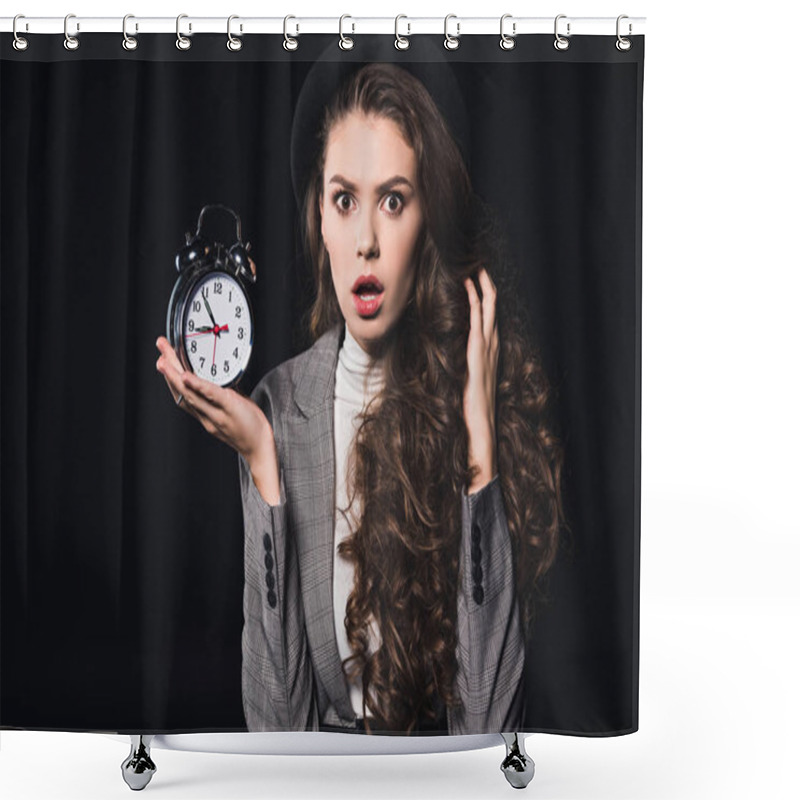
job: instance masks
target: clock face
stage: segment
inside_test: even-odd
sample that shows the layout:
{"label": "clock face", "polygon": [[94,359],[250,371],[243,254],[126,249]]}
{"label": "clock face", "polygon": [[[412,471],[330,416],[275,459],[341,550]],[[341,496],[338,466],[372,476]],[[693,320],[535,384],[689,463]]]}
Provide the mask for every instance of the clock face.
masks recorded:
{"label": "clock face", "polygon": [[225,272],[210,272],[197,282],[187,300],[183,317],[183,345],[193,372],[202,378],[221,386],[231,383],[246,369],[252,349],[252,322],[248,300],[240,284]]}

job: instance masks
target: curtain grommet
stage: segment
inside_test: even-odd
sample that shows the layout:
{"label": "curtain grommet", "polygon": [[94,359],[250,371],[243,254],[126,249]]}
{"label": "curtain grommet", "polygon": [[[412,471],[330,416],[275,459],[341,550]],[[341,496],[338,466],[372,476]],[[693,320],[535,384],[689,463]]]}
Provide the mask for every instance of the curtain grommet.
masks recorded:
{"label": "curtain grommet", "polygon": [[[617,40],[615,43],[616,48],[621,52],[626,52],[630,50],[632,46],[632,42],[627,38],[622,36],[620,32],[620,22],[624,19],[629,19],[628,15],[621,15],[617,18],[616,27],[616,32]],[[628,34],[632,34],[632,27],[631,23],[628,23]]]}
{"label": "curtain grommet", "polygon": [[[65,49],[72,51],[76,50],[80,45],[79,39],[74,36],[70,36],[68,29],[68,22],[70,18],[76,18],[76,14],[66,14],[64,21],[64,40],[63,45]],[[76,23],[76,31],[80,31],[79,23]]]}
{"label": "curtain grommet", "polygon": [[[234,37],[231,32],[231,23],[233,19],[239,19],[238,15],[232,15],[228,17],[227,30],[228,40],[226,45],[229,51],[236,52],[242,49],[243,43],[242,38]],[[241,25],[240,27],[240,33],[241,31]]]}
{"label": "curtain grommet", "polygon": [[[127,20],[131,18],[135,18],[133,14],[128,14],[123,17],[122,27],[123,39],[121,43],[123,48],[129,51],[135,50],[138,46],[138,39],[134,36],[129,36],[127,33]],[[138,23],[136,23],[135,28],[138,32]]]}
{"label": "curtain grommet", "polygon": [[515,39],[516,33],[516,23],[512,21],[512,31],[511,35],[507,35],[504,31],[504,21],[508,18],[514,17],[512,14],[505,14],[501,16],[500,25],[500,40],[499,45],[502,49],[507,51],[513,49],[516,43]]}
{"label": "curtain grommet", "polygon": [[[180,21],[184,18],[188,18],[188,14],[179,14],[176,20],[176,32],[177,36],[176,43],[177,48],[183,51],[188,50],[191,46],[192,43],[190,38],[183,36],[180,31]],[[191,23],[189,23],[189,30],[191,33]]]}
{"label": "curtain grommet", "polygon": [[[297,19],[292,15],[287,15],[284,19],[284,24],[283,29],[284,37],[283,46],[286,51],[293,51],[297,49],[299,45],[299,40],[288,35],[287,28],[287,24],[290,19]],[[299,33],[299,23],[296,27],[296,33]]]}
{"label": "curtain grommet", "polygon": [[[13,48],[18,51],[23,51],[27,49],[29,45],[28,40],[17,33],[17,20],[26,18],[21,14],[14,16],[12,29],[13,33]],[[26,31],[27,29],[27,22],[26,24]]]}
{"label": "curtain grommet", "polygon": [[[339,24],[339,47],[343,50],[352,50],[354,46],[354,40],[350,37],[343,34],[343,21],[346,19],[352,19],[351,15],[345,14],[340,17]],[[351,33],[355,33],[355,25],[353,22],[352,26]]]}
{"label": "curtain grommet", "polygon": [[397,50],[407,50],[410,46],[410,40],[406,37],[411,37],[410,23],[407,23],[407,29],[406,36],[401,36],[399,33],[399,19],[407,19],[406,15],[402,14],[395,17],[395,40],[394,45]]}
{"label": "curtain grommet", "polygon": [[448,31],[448,21],[452,18],[457,18],[457,14],[449,14],[445,17],[444,26],[444,33],[445,37],[444,42],[444,47],[449,50],[457,50],[460,44],[459,38],[460,34],[460,21],[457,20],[456,25],[456,35],[454,36],[450,35]]}
{"label": "curtain grommet", "polygon": [[[554,44],[555,49],[563,52],[569,49],[570,43],[569,39],[563,36],[559,33],[558,28],[559,20],[568,17],[564,14],[560,14],[555,17],[554,28],[554,33],[555,37]],[[567,24],[567,37],[570,35],[570,30],[571,26],[569,22]]]}

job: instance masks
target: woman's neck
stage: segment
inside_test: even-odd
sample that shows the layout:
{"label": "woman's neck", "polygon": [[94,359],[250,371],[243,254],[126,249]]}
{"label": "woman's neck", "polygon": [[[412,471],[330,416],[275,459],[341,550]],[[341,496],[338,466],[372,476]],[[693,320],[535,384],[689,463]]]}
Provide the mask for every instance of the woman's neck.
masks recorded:
{"label": "woman's neck", "polygon": [[380,362],[385,361],[385,357],[391,345],[393,337],[391,333],[384,336],[379,339],[366,341],[357,338],[352,334],[346,322],[345,327],[346,335],[353,339],[357,344],[362,353],[366,354],[375,362]]}
{"label": "woman's neck", "polygon": [[339,355],[340,361],[348,381],[354,388],[358,387],[372,395],[377,390],[383,385],[384,379],[383,371],[384,363],[382,358],[376,359],[359,344],[358,340],[354,337],[345,322],[345,333]]}

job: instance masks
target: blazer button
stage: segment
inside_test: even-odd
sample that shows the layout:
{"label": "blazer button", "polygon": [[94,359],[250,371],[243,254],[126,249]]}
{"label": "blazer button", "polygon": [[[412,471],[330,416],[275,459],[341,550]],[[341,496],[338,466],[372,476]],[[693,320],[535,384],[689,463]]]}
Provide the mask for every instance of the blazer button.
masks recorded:
{"label": "blazer button", "polygon": [[275,586],[275,578],[273,573],[271,570],[266,573],[266,583],[269,590],[273,590]]}
{"label": "blazer button", "polygon": [[481,533],[480,528],[477,521],[473,521],[472,528],[471,532],[473,545],[479,543],[481,537]]}
{"label": "blazer button", "polygon": [[265,566],[268,571],[272,570],[274,563],[272,555],[268,552],[266,552],[264,558],[264,562]]}
{"label": "blazer button", "polygon": [[271,552],[272,546],[271,540],[268,533],[265,533],[263,537],[263,543],[264,547],[267,552]]}
{"label": "blazer button", "polygon": [[473,598],[477,604],[481,604],[483,600],[484,596],[484,592],[483,587],[479,585],[474,588],[473,593]]}
{"label": "blazer button", "polygon": [[474,563],[472,570],[473,579],[476,584],[480,585],[482,578],[482,569],[479,563]]}
{"label": "blazer button", "polygon": [[473,543],[472,552],[472,558],[473,564],[479,564],[481,560],[482,556],[482,551],[479,543]]}
{"label": "blazer button", "polygon": [[277,603],[277,598],[275,592],[271,589],[267,593],[267,599],[269,604],[273,609]]}

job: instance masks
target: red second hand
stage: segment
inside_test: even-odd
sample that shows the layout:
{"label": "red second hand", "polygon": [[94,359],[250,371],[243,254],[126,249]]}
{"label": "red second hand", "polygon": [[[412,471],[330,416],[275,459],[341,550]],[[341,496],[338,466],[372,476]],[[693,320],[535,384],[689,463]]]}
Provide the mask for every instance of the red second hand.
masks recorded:
{"label": "red second hand", "polygon": [[215,357],[217,334],[223,331],[228,331],[228,325],[226,324],[222,326],[215,325],[213,332],[215,334],[214,345],[214,349],[212,359],[212,366],[215,365]]}

